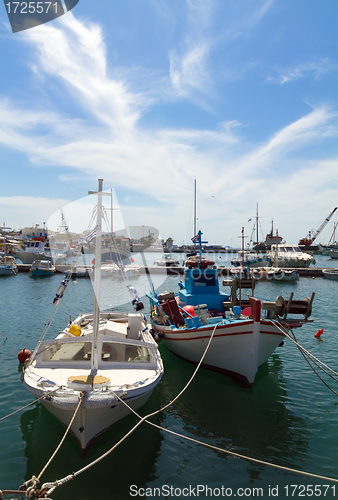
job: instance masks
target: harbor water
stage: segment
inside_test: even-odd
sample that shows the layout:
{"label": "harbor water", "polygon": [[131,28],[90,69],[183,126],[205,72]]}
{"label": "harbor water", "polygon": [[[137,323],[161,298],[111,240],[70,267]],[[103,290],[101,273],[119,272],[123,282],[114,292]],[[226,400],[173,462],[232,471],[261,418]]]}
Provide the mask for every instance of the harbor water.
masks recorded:
{"label": "harbor water", "polygon": [[[327,385],[322,382],[293,343],[287,339],[258,371],[254,386],[247,388],[224,375],[200,369],[187,389],[173,405],[149,420],[162,427],[162,431],[144,422],[107,457],[72,480],[57,488],[51,496],[53,500],[61,499],[74,500],[149,498],[226,497],[238,496],[268,498],[313,497],[338,498],[338,482],[315,478],[229,455],[223,449],[287,468],[338,479],[338,382],[316,369]],[[21,384],[17,354],[23,348],[33,350],[53,311],[53,298],[63,277],[60,273],[50,277],[33,278],[26,272],[16,276],[2,277],[0,281],[0,419],[31,402],[33,398]],[[66,429],[38,402],[0,422],[0,490],[17,489],[23,482],[40,473],[61,440]],[[338,283],[324,278],[302,278],[296,283],[257,282],[255,296],[272,300],[281,295],[286,299],[294,292],[294,299],[301,299],[315,292],[312,317],[314,321],[294,331],[299,343],[328,366],[338,372],[338,336],[337,313]],[[81,469],[107,451],[124,436],[138,421],[137,416],[131,415],[112,427],[93,443],[85,455],[81,454],[80,446],[73,436],[69,435],[41,478],[41,483],[59,480]],[[160,345],[165,371],[163,378],[148,402],[139,412],[143,416],[168,404],[185,386],[195,370],[194,366],[175,357]],[[46,338],[53,338],[78,314],[92,311],[93,291],[91,279],[79,278],[70,282]],[[132,306],[116,300],[125,284],[121,278],[109,278],[103,286],[109,288],[111,305],[116,309],[132,311]],[[149,315],[149,305],[145,293],[151,290],[148,276],[139,276],[131,279],[145,306],[144,314]],[[158,291],[177,290],[180,276],[167,276],[158,287]],[[338,267],[338,262],[323,256],[316,256],[317,267]],[[323,327],[321,339],[314,338],[315,333]],[[216,263],[228,265],[227,255]],[[219,450],[206,447],[199,443],[211,444]],[[14,495],[5,498],[22,498]]]}

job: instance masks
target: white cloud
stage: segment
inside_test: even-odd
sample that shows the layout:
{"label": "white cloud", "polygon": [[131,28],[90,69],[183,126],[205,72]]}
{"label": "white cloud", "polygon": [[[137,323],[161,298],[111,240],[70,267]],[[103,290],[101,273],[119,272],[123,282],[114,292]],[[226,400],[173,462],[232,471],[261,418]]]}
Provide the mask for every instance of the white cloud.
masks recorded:
{"label": "white cloud", "polygon": [[291,67],[282,69],[275,69],[276,75],[267,77],[267,82],[275,84],[282,85],[286,83],[293,82],[299,80],[303,78],[310,77],[317,79],[331,71],[336,67],[328,58],[317,61],[305,62],[300,64],[296,66]]}
{"label": "white cloud", "polygon": [[[9,148],[24,152],[32,163],[41,167],[61,165],[72,168],[62,178],[67,182],[85,178],[91,182],[99,177],[105,180],[104,186],[114,186],[118,194],[120,189],[132,196],[141,193],[143,207],[138,199],[129,207],[120,205],[127,225],[151,225],[160,229],[162,235],[186,240],[192,230],[193,177],[197,179],[199,223],[219,234],[220,242],[229,243],[228,234],[236,235],[245,221],[251,216],[257,200],[282,211],[285,219],[293,220],[297,211],[300,218],[313,210],[311,195],[320,185],[322,192],[318,199],[323,200],[323,211],[328,213],[331,206],[330,196],[338,190],[327,182],[334,172],[335,158],[320,158],[315,162],[305,161],[301,154],[302,149],[329,138],[337,137],[337,114],[325,105],[312,110],[307,115],[284,127],[258,145],[249,143],[242,135],[241,125],[237,120],[221,123],[216,130],[187,128],[147,129],[141,126],[140,119],[153,101],[159,81],[154,82],[148,93],[132,91],[129,82],[122,72],[107,67],[106,51],[102,33],[98,26],[78,21],[71,13],[60,19],[59,28],[49,28],[44,37],[25,36],[24,40],[33,47],[34,71],[45,78],[46,88],[56,80],[62,84],[61,91],[71,95],[80,106],[87,118],[79,119],[71,118],[60,110],[52,112],[47,109],[30,111],[8,100],[0,100],[0,143]],[[202,93],[208,86],[207,62],[211,44],[205,35],[197,44],[191,37],[180,57],[175,53],[177,88],[188,96],[195,92]],[[49,200],[45,198],[0,198],[0,206],[15,216],[25,210],[29,223],[36,222],[43,210],[44,218],[64,204],[65,200]],[[266,2],[260,17],[266,13],[272,2]],[[297,151],[299,157],[291,159],[291,151]],[[306,190],[308,195],[305,201],[302,197]],[[196,27],[202,20],[201,15],[196,22]]]}

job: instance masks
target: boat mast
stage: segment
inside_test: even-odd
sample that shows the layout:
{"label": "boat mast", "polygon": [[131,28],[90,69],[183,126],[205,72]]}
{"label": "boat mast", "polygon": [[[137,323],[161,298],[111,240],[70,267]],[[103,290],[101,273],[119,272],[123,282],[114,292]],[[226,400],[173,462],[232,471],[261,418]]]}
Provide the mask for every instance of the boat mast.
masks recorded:
{"label": "boat mast", "polygon": [[258,203],[257,201],[256,216],[256,249],[257,257],[259,252],[258,248],[259,244],[258,239]]}
{"label": "boat mast", "polygon": [[98,368],[98,360],[97,341],[99,325],[100,311],[100,292],[101,270],[101,250],[102,218],[102,187],[103,179],[98,179],[98,191],[89,191],[88,194],[97,194],[98,198],[97,205],[96,236],[95,245],[94,281],[93,287],[94,291],[93,323],[93,337],[91,361],[91,373],[93,377]]}
{"label": "boat mast", "polygon": [[196,226],[196,178],[194,181],[194,235],[196,235],[196,229],[197,231]]}

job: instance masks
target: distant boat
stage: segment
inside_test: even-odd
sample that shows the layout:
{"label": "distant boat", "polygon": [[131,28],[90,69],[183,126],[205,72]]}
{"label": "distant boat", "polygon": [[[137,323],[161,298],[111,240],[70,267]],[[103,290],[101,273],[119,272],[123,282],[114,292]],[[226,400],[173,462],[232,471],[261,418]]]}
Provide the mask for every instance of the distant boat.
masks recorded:
{"label": "distant boat", "polygon": [[7,255],[6,250],[6,235],[5,230],[10,228],[3,227],[2,226],[1,231],[3,235],[3,253],[0,254],[0,276],[16,275],[18,272],[16,261],[14,257],[12,256]]}
{"label": "distant boat", "polygon": [[237,253],[237,257],[231,260],[231,264],[236,267],[247,267],[252,268],[263,267],[267,267],[272,265],[272,259],[266,255],[258,254],[247,251],[241,251]]}
{"label": "distant boat", "polygon": [[[275,267],[288,268],[306,268],[313,264],[316,262],[313,256],[302,251],[297,245],[287,244],[282,244],[278,245],[272,245],[270,250],[267,254],[268,257],[271,258],[274,263]],[[277,251],[277,257],[275,256]]]}
{"label": "distant boat", "polygon": [[271,249],[271,245],[276,244],[280,245],[279,244],[283,243],[283,238],[280,236],[278,236],[278,233],[274,234],[273,223],[273,219],[272,222],[271,230],[266,236],[264,241],[262,242],[256,243],[253,247],[254,249],[262,252],[266,252]]}
{"label": "distant boat", "polygon": [[338,280],[338,269],[323,269],[322,271],[325,278],[334,280]]}
{"label": "distant boat", "polygon": [[331,249],[327,251],[326,255],[333,259],[338,259],[338,248],[336,249]]}
{"label": "distant boat", "polygon": [[54,275],[53,274],[57,271],[53,263],[47,260],[35,260],[32,264],[30,270],[31,277],[32,276],[41,277]]}
{"label": "distant boat", "polygon": [[157,259],[154,261],[154,265],[159,266],[163,266],[167,267],[172,266],[179,266],[179,260],[175,259],[170,255],[164,255],[161,259]]}
{"label": "distant boat", "polygon": [[295,281],[299,280],[299,274],[294,270],[289,270],[280,268],[270,267],[260,269],[259,274],[259,280],[269,280],[278,282]]}
{"label": "distant boat", "polygon": [[38,259],[52,261],[53,259],[52,254],[48,248],[46,248],[46,242],[45,238],[41,237],[35,237],[28,241],[24,250],[17,253],[17,257],[20,259],[23,264],[32,264],[34,260]]}

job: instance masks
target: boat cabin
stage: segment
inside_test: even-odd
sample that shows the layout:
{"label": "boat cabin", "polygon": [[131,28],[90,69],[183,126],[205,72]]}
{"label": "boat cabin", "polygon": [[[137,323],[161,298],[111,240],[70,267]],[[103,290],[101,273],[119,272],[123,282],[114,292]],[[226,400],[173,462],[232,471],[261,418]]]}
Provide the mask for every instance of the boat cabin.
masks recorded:
{"label": "boat cabin", "polygon": [[219,286],[218,273],[216,269],[204,269],[197,268],[193,269],[189,269],[185,271],[185,282],[179,282],[180,290],[178,295],[180,304],[196,306],[200,304],[206,304],[209,310],[213,310],[224,311],[223,302],[229,300],[229,295],[220,291]]}
{"label": "boat cabin", "polygon": [[[52,341],[43,341],[37,354],[36,359],[36,367],[45,368],[86,368],[89,370],[91,366],[92,346],[93,336],[84,336],[86,337],[66,338]],[[105,336],[99,336],[98,342],[99,364],[99,368],[103,369],[107,369],[111,362],[117,368],[127,368],[132,363],[135,368],[141,367],[153,369],[156,365],[155,357],[152,347],[146,344],[135,343],[135,340],[127,339],[122,340],[110,339]]]}

